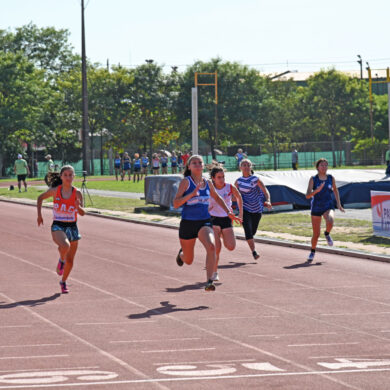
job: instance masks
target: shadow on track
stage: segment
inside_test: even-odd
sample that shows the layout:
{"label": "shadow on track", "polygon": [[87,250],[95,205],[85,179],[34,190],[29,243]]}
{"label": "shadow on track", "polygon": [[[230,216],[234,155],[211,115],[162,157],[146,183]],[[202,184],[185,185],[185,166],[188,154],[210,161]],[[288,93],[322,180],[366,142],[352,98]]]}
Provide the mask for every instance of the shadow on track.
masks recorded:
{"label": "shadow on track", "polygon": [[151,316],[168,314],[173,312],[184,311],[204,310],[210,308],[207,306],[200,306],[189,308],[179,308],[175,306],[177,305],[170,304],[169,301],[163,301],[159,303],[161,304],[161,306],[153,309],[150,309],[144,313],[132,314],[127,317],[130,319],[135,319],[150,318]]}
{"label": "shadow on track", "polygon": [[47,302],[53,301],[54,300],[60,297],[61,295],[60,293],[56,293],[51,296],[33,300],[28,300],[10,303],[5,304],[1,303],[0,304],[0,309],[8,309],[17,307],[22,306],[26,306],[33,307],[45,304]]}
{"label": "shadow on track", "polygon": [[285,269],[290,269],[305,268],[315,266],[321,266],[323,262],[309,263],[306,261],[303,263],[301,263],[288,266],[282,267]]}
{"label": "shadow on track", "polygon": [[198,282],[198,283],[188,285],[184,285],[180,287],[174,288],[166,288],[166,292],[174,293],[179,292],[187,291],[190,290],[194,290],[203,289],[206,283],[202,282]]}
{"label": "shadow on track", "polygon": [[248,265],[253,264],[257,264],[257,262],[248,263],[240,262],[230,262],[227,264],[218,265],[218,269],[226,269],[242,267]]}

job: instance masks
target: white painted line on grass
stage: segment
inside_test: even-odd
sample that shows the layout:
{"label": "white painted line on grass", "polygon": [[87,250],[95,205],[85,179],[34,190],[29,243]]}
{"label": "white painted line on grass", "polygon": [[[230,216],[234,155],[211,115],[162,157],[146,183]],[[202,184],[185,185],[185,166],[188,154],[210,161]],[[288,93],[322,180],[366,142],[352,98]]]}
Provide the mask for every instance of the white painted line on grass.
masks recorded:
{"label": "white painted line on grass", "polygon": [[299,347],[316,346],[326,346],[343,345],[353,345],[360,344],[360,342],[348,342],[346,343],[325,343],[307,344],[292,344],[287,346],[290,347]]}
{"label": "white painted line on grass", "polygon": [[215,347],[212,347],[208,348],[201,348],[183,349],[164,350],[157,350],[143,351],[140,352],[144,353],[162,353],[175,352],[179,352],[196,351],[200,351],[213,350],[217,349]]}
{"label": "white painted line on grass", "polygon": [[126,340],[120,341],[122,340],[114,341],[110,341],[110,343],[139,343],[158,342],[164,342],[169,341],[167,342],[176,341],[189,341],[200,340],[200,338],[174,338],[170,339],[162,339],[158,340],[154,339],[144,340]]}
{"label": "white painted line on grass", "polygon": [[24,356],[6,357],[0,357],[0,360],[4,360],[19,359],[31,359],[48,358],[67,357],[71,356],[67,354],[62,354],[60,355],[42,355],[28,356]]}

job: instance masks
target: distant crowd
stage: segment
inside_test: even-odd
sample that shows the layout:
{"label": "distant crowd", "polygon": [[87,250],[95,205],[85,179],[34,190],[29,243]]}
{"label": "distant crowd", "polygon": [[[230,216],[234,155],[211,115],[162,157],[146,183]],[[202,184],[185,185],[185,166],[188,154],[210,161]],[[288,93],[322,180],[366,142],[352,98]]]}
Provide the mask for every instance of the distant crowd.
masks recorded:
{"label": "distant crowd", "polygon": [[144,153],[140,156],[139,152],[134,154],[133,159],[127,151],[122,154],[116,153],[114,161],[115,176],[117,181],[119,180],[124,181],[127,177],[130,182],[132,175],[133,177],[133,182],[141,180],[150,173],[154,175],[167,174],[169,169],[171,174],[182,173],[188,159],[191,155],[191,152],[186,152],[184,153],[172,151],[173,152],[165,151],[163,152],[155,153],[149,158],[148,154]]}

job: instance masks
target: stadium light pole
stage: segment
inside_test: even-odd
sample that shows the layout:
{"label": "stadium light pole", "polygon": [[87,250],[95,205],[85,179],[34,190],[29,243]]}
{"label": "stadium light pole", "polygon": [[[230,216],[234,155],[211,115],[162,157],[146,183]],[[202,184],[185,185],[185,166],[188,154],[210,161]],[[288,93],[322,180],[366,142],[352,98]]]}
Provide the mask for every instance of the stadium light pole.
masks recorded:
{"label": "stadium light pole", "polygon": [[85,36],[84,9],[85,10],[84,4],[84,0],[81,0],[81,15],[82,45],[82,143],[83,165],[83,171],[86,171],[89,175],[90,171],[90,167],[88,161],[88,139],[89,135],[88,114],[88,101],[87,80],[86,59]]}
{"label": "stadium light pole", "polygon": [[360,55],[358,55],[356,56],[360,59],[356,61],[359,63],[360,67],[360,78],[362,81],[363,77],[363,61]]}

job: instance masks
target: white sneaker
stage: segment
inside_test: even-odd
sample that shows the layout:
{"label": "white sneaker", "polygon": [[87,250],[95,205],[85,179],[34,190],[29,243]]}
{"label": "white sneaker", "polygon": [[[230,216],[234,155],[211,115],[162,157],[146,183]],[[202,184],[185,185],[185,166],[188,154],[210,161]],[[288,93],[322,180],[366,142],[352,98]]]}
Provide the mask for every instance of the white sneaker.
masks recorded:
{"label": "white sneaker", "polygon": [[211,278],[212,281],[219,281],[219,277],[218,272],[214,272]]}

